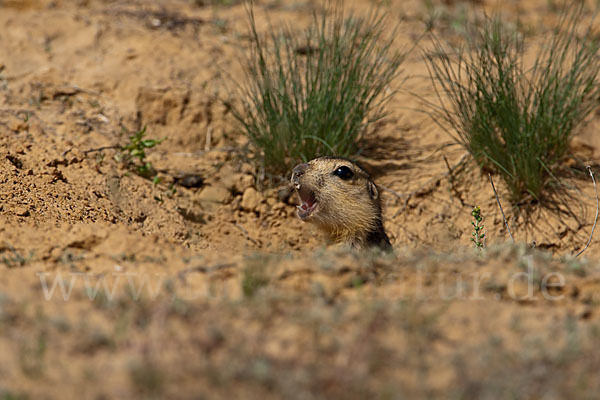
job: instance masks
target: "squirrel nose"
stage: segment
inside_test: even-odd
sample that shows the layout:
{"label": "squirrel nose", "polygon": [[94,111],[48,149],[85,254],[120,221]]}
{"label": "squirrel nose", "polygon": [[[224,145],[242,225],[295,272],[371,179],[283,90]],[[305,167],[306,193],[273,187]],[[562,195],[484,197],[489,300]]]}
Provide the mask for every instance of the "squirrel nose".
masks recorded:
{"label": "squirrel nose", "polygon": [[308,164],[304,163],[302,163],[293,168],[292,173],[292,183],[297,184],[298,182],[298,178],[304,174],[308,167]]}
{"label": "squirrel nose", "polygon": [[301,176],[306,170],[309,164],[303,163],[298,165],[293,169],[293,175]]}

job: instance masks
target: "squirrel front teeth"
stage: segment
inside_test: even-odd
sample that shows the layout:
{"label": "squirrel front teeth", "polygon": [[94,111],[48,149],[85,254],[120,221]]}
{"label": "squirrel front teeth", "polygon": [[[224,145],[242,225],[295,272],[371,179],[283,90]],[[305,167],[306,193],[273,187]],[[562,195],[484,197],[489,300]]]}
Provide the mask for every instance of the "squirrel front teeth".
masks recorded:
{"label": "squirrel front teeth", "polygon": [[299,183],[296,183],[295,188],[297,190],[299,190],[301,186]]}

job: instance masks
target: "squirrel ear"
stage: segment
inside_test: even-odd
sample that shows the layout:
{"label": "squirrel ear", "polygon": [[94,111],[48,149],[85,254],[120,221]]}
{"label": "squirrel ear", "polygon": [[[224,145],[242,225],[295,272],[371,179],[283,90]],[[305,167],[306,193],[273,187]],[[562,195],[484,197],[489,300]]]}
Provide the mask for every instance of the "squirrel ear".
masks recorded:
{"label": "squirrel ear", "polygon": [[367,186],[368,188],[369,193],[372,199],[375,200],[377,199],[379,195],[377,187],[373,182],[368,182]]}

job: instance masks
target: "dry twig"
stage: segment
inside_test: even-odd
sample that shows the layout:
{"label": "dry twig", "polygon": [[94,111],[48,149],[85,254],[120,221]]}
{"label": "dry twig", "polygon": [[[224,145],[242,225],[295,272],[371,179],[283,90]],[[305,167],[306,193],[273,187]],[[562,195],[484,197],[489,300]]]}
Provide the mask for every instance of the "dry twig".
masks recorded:
{"label": "dry twig", "polygon": [[[109,146],[104,146],[96,148],[88,149],[89,150],[84,150],[83,153],[87,155],[88,153],[101,151],[111,149],[119,149],[123,146],[115,145],[107,145]],[[68,152],[65,152],[65,156],[66,154]]]}
{"label": "dry twig", "polygon": [[260,246],[260,243],[256,240],[251,237],[250,236],[247,230],[242,226],[236,222],[236,223],[233,224],[240,230],[247,240],[253,243],[254,245],[259,246]]}
{"label": "dry twig", "polygon": [[205,273],[211,273],[220,270],[235,267],[235,264],[229,263],[219,264],[212,266],[208,267],[204,266],[197,266],[185,269],[178,272],[177,277],[181,280],[185,282],[187,275],[194,272]]}
{"label": "dry twig", "polygon": [[506,218],[502,207],[500,201],[499,197],[496,190],[491,174],[488,174],[492,188],[494,192],[496,200],[501,212],[505,225],[507,229],[512,242],[514,243],[514,239],[513,237]]}
{"label": "dry twig", "polygon": [[595,191],[596,199],[596,213],[594,223],[587,243],[583,249],[574,256],[577,257],[585,251],[589,246],[592,240],[593,234],[596,227],[597,222],[599,214],[600,203],[599,200],[597,187],[593,172],[590,166],[587,166],[587,169],[592,179]]}
{"label": "dry twig", "polygon": [[209,152],[211,150],[212,134],[212,126],[209,125],[207,128],[206,135],[205,146],[204,150],[205,152]]}
{"label": "dry twig", "polygon": [[461,206],[465,206],[465,204],[460,193],[456,187],[455,182],[454,173],[454,169],[456,169],[456,165],[453,169],[450,165],[446,156],[444,154],[443,158],[445,163],[448,170],[448,174],[451,187],[451,190],[461,203]]}

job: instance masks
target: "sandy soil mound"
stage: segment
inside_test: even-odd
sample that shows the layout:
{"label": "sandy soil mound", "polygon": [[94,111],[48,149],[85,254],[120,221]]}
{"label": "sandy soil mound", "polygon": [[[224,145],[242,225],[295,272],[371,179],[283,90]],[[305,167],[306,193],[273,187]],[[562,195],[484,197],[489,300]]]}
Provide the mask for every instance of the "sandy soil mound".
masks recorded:
{"label": "sandy soil mound", "polygon": [[[594,188],[585,173],[574,183],[573,198],[552,208],[534,206],[526,213],[513,213],[500,178],[495,179],[518,245],[511,245],[487,177],[464,157],[464,151],[421,111],[414,95],[431,96],[431,87],[418,49],[408,54],[401,89],[390,104],[390,117],[367,139],[361,161],[384,189],[385,225],[396,250],[393,255],[325,249],[318,234],[295,217],[295,199],[280,195],[279,187],[262,188],[256,169],[245,157],[246,140],[225,104],[237,101],[234,82],[243,80],[239,60],[249,47],[244,6],[233,2],[166,0],[97,1],[0,0],[0,141],[0,357],[0,398],[371,398],[522,398],[593,398],[600,389],[597,378],[600,289],[599,242],[594,240],[581,259],[572,257],[588,240],[595,212]],[[472,13],[493,12],[492,1],[425,2],[390,1],[389,14],[402,19],[397,46],[412,46],[430,23],[439,34],[460,38],[460,24]],[[146,152],[161,181],[144,179],[129,168],[120,147],[145,126],[148,138],[165,140]],[[506,3],[502,11],[510,18],[518,17],[534,36],[543,35],[557,15],[545,0]],[[284,1],[257,4],[259,29],[267,29],[266,16],[301,26],[309,21],[317,3]],[[599,119],[595,114],[583,127],[572,148],[585,165],[594,164],[600,150]],[[471,209],[482,206],[489,250],[482,256],[471,248]],[[366,10],[369,2],[355,2],[357,10]]]}

